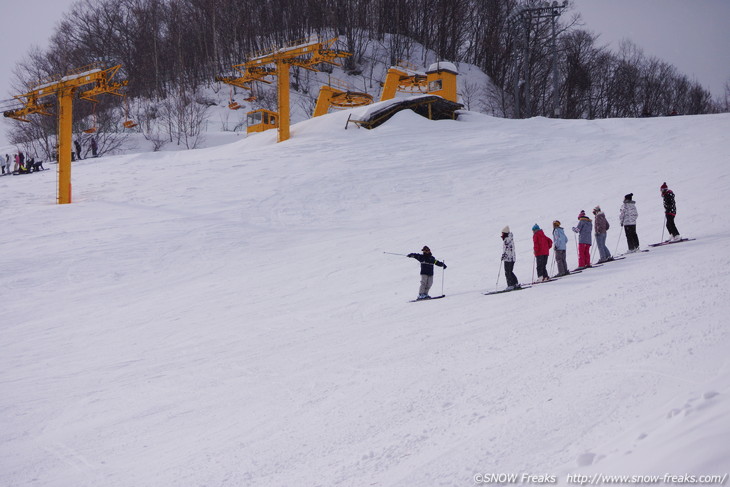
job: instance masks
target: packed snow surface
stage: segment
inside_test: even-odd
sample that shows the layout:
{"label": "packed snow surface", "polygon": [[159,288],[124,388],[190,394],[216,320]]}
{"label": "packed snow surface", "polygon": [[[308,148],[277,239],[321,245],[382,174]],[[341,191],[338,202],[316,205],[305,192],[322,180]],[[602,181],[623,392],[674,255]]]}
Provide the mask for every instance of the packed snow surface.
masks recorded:
{"label": "packed snow surface", "polygon": [[[728,327],[730,262],[730,115],[589,121],[498,119],[467,112],[456,121],[430,121],[404,111],[373,131],[346,126],[347,111],[292,125],[292,139],[278,145],[273,131],[210,149],[104,157],[73,163],[73,205],[55,205],[56,170],[0,178],[0,290],[0,485],[77,487],[280,486],[469,486],[515,474],[523,484],[546,479],[565,485],[582,475],[727,475],[730,470],[730,331]],[[569,237],[568,265],[578,265],[572,231],[579,212],[601,205],[609,220],[608,246],[615,255],[627,251],[617,215],[625,194],[633,193],[639,212],[638,233],[643,248],[662,239],[663,211],[659,188],[665,180],[676,194],[680,234],[697,240],[657,248],[524,291],[487,296],[482,293],[506,286],[500,265],[502,228],[509,224],[516,238],[518,279],[525,284],[533,280],[532,227],[536,222],[551,236],[551,221],[560,219]],[[413,303],[419,284],[419,263],[400,254],[419,251],[426,244],[449,268],[437,271],[431,295],[446,293],[445,300]]]}

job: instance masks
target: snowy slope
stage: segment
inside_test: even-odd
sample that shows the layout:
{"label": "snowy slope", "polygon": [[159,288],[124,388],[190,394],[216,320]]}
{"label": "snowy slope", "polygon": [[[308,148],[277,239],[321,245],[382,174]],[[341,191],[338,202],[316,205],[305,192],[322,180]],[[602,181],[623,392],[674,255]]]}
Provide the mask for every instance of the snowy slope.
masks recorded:
{"label": "snowy slope", "polygon": [[[74,204],[55,206],[56,171],[0,178],[0,270],[2,351],[0,355],[0,485],[89,486],[465,486],[488,474],[547,474],[566,484],[568,474],[730,473],[730,385],[727,280],[730,274],[728,204],[730,115],[601,121],[505,120],[467,112],[457,121],[432,122],[404,111],[376,130],[345,129],[346,111],[293,125],[291,140],[277,145],[273,131],[210,149],[118,156],[77,162],[73,169]],[[624,194],[633,192],[639,211],[638,231],[642,246],[661,240],[663,219],[659,187],[665,180],[677,195],[679,230],[696,241],[663,247],[525,291],[486,297],[481,293],[503,286],[500,230],[509,223],[515,235],[520,281],[532,280],[531,230],[534,222],[547,229],[558,218],[570,234],[579,212],[601,204],[610,221],[608,248],[625,252],[617,216]],[[449,269],[437,274],[432,294],[447,293],[446,300],[412,304],[419,282],[417,262],[390,254],[417,251],[426,243]],[[568,249],[569,265],[578,265],[574,247]]]}

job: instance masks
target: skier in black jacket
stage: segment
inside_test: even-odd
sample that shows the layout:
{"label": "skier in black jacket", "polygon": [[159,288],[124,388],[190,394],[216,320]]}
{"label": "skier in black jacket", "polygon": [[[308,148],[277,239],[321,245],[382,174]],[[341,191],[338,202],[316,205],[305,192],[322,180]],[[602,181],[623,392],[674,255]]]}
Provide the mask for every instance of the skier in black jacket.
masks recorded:
{"label": "skier in black jacket", "polygon": [[676,206],[675,197],[673,191],[669,189],[666,182],[664,182],[660,189],[663,198],[666,220],[666,226],[671,236],[667,241],[673,241],[681,239],[679,232],[674,222],[676,214]]}
{"label": "skier in black jacket", "polygon": [[447,268],[446,264],[435,259],[432,255],[429,247],[425,245],[422,249],[423,254],[413,253],[408,254],[407,257],[417,259],[421,264],[421,283],[419,291],[418,299],[430,299],[429,291],[433,283],[434,265],[440,266],[444,269]]}

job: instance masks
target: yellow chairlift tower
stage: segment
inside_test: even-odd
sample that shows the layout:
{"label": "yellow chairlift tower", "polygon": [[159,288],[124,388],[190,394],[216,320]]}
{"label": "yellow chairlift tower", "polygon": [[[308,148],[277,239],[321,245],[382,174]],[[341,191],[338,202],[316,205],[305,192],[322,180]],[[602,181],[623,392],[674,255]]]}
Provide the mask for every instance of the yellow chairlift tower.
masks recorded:
{"label": "yellow chairlift tower", "polygon": [[[316,40],[307,41],[256,56],[245,63],[233,66],[242,75],[238,77],[216,77],[216,80],[249,90],[253,81],[271,83],[264,78],[268,76],[277,76],[277,96],[278,114],[268,111],[270,121],[273,114],[278,130],[277,142],[282,142],[290,138],[290,103],[289,99],[290,83],[290,66],[296,66],[313,71],[318,71],[316,65],[323,63],[339,66],[335,59],[349,56],[352,54],[331,48],[337,38],[324,41]],[[263,127],[254,131],[264,130],[270,127]],[[274,69],[268,66],[274,64]]]}
{"label": "yellow chairlift tower", "polygon": [[[72,142],[72,127],[73,119],[72,112],[74,95],[78,94],[79,98],[95,102],[97,97],[102,94],[112,94],[120,96],[125,96],[119,91],[128,84],[127,80],[119,81],[111,81],[122,65],[106,69],[99,65],[91,65],[74,71],[68,75],[52,77],[37,83],[28,93],[14,97],[24,104],[21,108],[4,112],[5,117],[27,122],[27,117],[33,114],[52,115],[48,110],[54,106],[52,102],[41,102],[42,99],[53,96],[57,97],[58,139],[58,188],[57,203],[62,204],[71,203],[71,162]],[[91,84],[95,86],[85,91],[79,93],[79,88]]]}

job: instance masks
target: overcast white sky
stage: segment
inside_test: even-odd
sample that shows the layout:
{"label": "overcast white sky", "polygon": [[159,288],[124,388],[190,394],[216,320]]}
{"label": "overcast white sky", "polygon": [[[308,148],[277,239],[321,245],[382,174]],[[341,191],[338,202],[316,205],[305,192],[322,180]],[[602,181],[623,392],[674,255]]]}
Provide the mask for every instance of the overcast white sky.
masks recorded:
{"label": "overcast white sky", "polygon": [[[621,39],[628,38],[644,49],[645,54],[656,56],[674,65],[683,73],[698,81],[716,96],[724,94],[724,83],[730,79],[730,0],[573,0],[576,9],[584,18],[585,28],[601,35],[600,42],[616,49]],[[0,18],[3,22],[0,32],[0,99],[6,99],[15,94],[10,92],[13,67],[25,54],[33,44],[45,47],[47,40],[63,13],[68,10],[75,0],[0,0]],[[4,120],[0,124],[0,146],[5,145]]]}
{"label": "overcast white sky", "polygon": [[608,45],[615,51],[623,38],[630,39],[644,50],[645,54],[655,56],[677,67],[679,71],[698,81],[716,97],[724,94],[724,84],[730,80],[730,0],[572,0],[576,11],[581,13],[584,23],[583,28],[600,35],[599,45]]}

